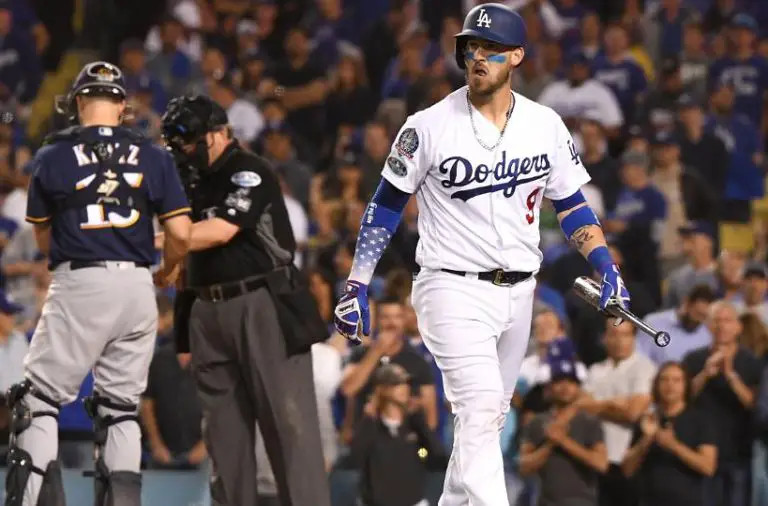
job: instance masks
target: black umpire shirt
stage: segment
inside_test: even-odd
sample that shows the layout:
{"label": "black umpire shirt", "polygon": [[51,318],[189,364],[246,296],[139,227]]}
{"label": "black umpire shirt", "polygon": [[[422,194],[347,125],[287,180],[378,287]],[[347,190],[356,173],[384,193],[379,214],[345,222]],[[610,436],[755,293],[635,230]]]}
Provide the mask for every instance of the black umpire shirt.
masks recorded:
{"label": "black umpire shirt", "polygon": [[203,175],[196,186],[190,191],[194,222],[216,218],[220,218],[241,228],[227,244],[190,253],[187,268],[187,286],[195,288],[234,282],[263,274],[291,263],[296,246],[279,183],[267,162],[263,158],[245,151],[234,141],[214,163],[209,172]]}

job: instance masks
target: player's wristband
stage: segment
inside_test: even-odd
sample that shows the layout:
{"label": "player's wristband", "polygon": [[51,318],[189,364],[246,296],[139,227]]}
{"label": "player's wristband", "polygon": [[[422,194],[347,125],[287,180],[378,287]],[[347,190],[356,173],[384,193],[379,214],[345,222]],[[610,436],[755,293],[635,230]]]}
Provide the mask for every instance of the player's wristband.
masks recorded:
{"label": "player's wristband", "polygon": [[594,211],[588,206],[584,206],[575,210],[566,216],[561,222],[561,227],[566,237],[570,240],[574,233],[581,228],[592,225],[599,226],[601,225]]}
{"label": "player's wristband", "polygon": [[598,272],[602,274],[615,264],[615,263],[609,249],[605,246],[599,246],[591,251],[587,258],[588,261],[593,268]]}

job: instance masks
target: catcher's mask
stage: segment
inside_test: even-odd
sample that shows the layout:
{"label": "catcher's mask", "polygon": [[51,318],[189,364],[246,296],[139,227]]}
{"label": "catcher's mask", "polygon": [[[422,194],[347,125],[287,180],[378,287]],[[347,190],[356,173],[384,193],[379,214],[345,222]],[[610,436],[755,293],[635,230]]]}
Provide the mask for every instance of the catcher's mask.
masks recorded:
{"label": "catcher's mask", "polygon": [[[126,98],[126,92],[124,76],[119,67],[110,63],[102,61],[97,61],[85,65],[76,78],[68,94],[57,96],[54,104],[56,112],[63,115],[71,123],[79,122],[76,98],[77,96],[98,97],[106,98],[116,102],[123,102]],[[129,117],[129,108],[127,107],[121,119],[123,121]]]}
{"label": "catcher's mask", "polygon": [[228,125],[228,119],[224,109],[207,96],[198,95],[196,96],[181,96],[171,100],[162,118],[162,126],[163,138],[167,147],[172,154],[182,177],[186,184],[194,183],[201,174],[210,170],[209,149],[206,134]]}

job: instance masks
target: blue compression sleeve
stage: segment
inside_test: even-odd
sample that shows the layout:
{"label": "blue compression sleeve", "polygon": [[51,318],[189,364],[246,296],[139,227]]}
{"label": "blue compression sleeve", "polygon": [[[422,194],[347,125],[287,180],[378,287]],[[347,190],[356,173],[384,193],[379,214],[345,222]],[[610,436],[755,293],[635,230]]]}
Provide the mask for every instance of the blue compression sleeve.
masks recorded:
{"label": "blue compression sleeve", "polygon": [[557,213],[563,212],[573,208],[581,204],[586,204],[586,200],[581,191],[582,190],[578,190],[570,196],[563,199],[557,200],[552,200],[553,207]]}
{"label": "blue compression sleeve", "polygon": [[383,177],[376,191],[363,216],[349,279],[365,285],[369,284],[375,269],[399,224],[404,209],[411,195],[403,192],[395,187]]}

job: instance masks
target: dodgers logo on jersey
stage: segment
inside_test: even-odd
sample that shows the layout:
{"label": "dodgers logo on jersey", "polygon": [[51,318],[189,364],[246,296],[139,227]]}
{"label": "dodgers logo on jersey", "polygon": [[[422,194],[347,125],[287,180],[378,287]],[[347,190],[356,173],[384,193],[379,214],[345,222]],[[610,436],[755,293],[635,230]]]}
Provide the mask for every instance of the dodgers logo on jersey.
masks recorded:
{"label": "dodgers logo on jersey", "polygon": [[465,158],[457,156],[450,157],[442,161],[438,168],[439,172],[449,177],[440,183],[446,189],[466,187],[474,183],[483,184],[491,177],[495,183],[457,191],[451,194],[451,198],[465,201],[481,195],[502,191],[505,197],[509,198],[513,196],[518,186],[548,177],[551,170],[551,164],[546,153],[528,157],[511,158],[507,163],[507,153],[504,149],[500,160],[493,167],[483,164],[475,166]]}
{"label": "dodgers logo on jersey", "polygon": [[247,188],[255,187],[262,183],[262,179],[257,173],[249,171],[242,171],[236,173],[231,177],[231,181],[235,184],[239,186]]}
{"label": "dodgers logo on jersey", "polygon": [[419,146],[419,140],[417,132],[414,128],[406,128],[401,134],[397,142],[396,147],[398,154],[406,158],[411,159]]}

